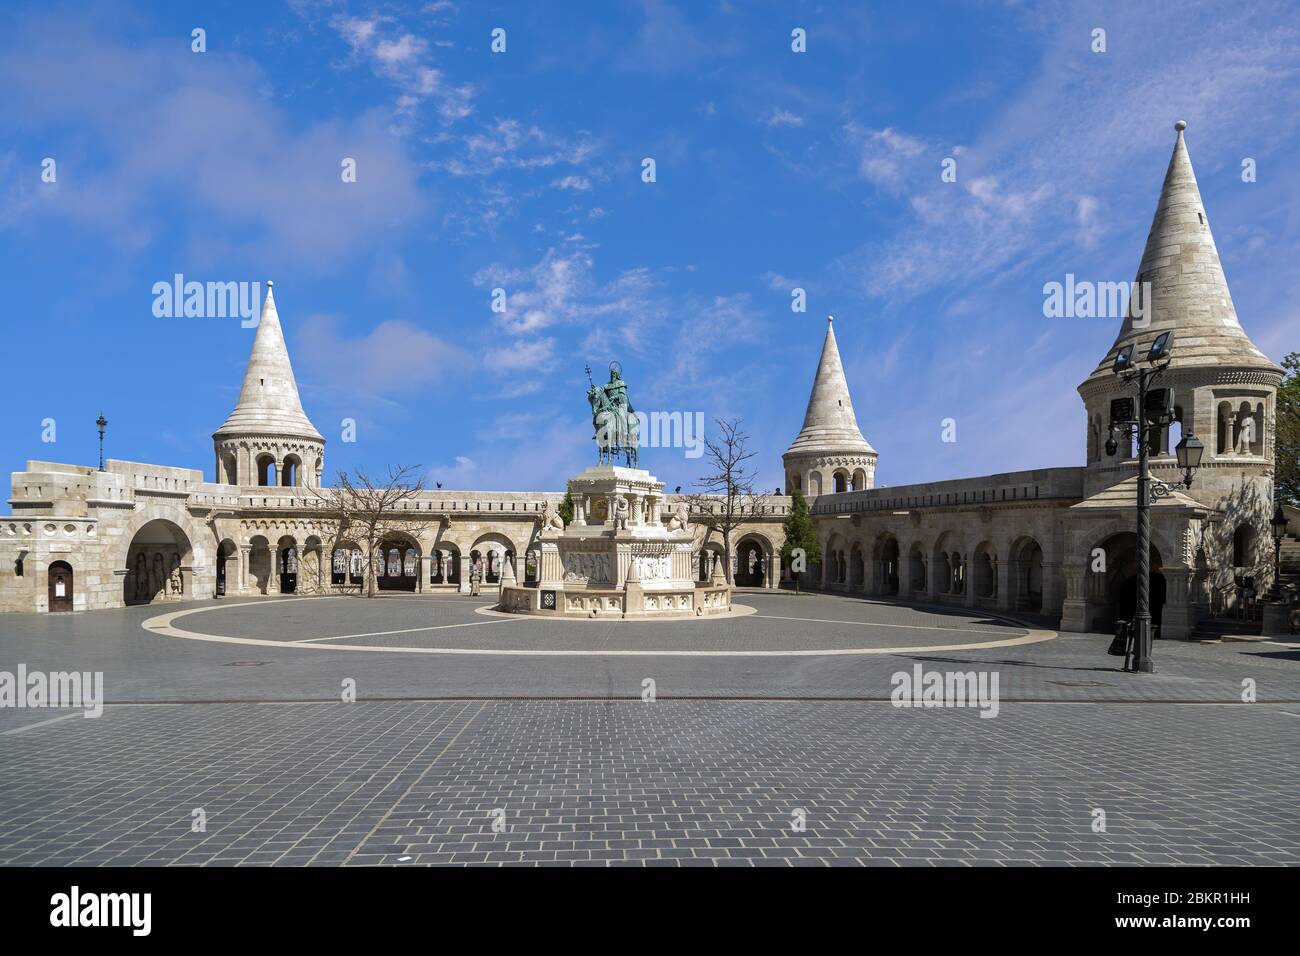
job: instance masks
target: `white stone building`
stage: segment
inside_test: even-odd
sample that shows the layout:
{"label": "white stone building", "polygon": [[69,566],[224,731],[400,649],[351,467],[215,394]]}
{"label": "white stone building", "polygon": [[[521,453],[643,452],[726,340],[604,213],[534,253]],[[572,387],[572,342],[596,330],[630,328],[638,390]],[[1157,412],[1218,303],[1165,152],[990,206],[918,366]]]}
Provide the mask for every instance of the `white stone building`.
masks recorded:
{"label": "white stone building", "polygon": [[[1180,424],[1208,446],[1194,485],[1154,503],[1152,528],[1153,608],[1165,637],[1187,638],[1213,605],[1227,600],[1235,574],[1252,572],[1267,584],[1275,399],[1282,372],[1253,346],[1237,320],[1180,128],[1137,277],[1153,284],[1155,312],[1148,324],[1126,321],[1114,345],[1079,389],[1086,411],[1082,465],[875,489],[876,453],[859,428],[833,333],[828,327],[802,428],[783,457],[787,492],[799,488],[811,500],[824,558],[803,580],[852,593],[1058,616],[1065,630],[1104,629],[1132,603],[1135,564],[1135,457],[1132,445],[1104,453],[1111,400],[1133,390],[1109,371],[1117,350],[1133,342],[1143,352],[1163,330],[1175,330],[1172,364],[1160,384],[1175,388]],[[367,557],[354,541],[329,545],[320,497],[326,443],[302,408],[270,285],[237,405],[215,435],[212,481],[196,470],[110,460],[104,469],[36,461],[12,475],[11,516],[0,517],[0,610],[79,610],[224,595],[328,592],[360,586]],[[468,590],[468,564],[477,555],[489,562],[488,584],[495,584],[506,561],[519,583],[531,581],[546,504],[558,507],[563,492],[429,491],[409,504],[411,530],[391,534],[374,557],[382,590]],[[733,533],[738,585],[776,587],[781,574],[778,557],[791,498],[773,495],[757,500],[751,519]],[[1172,452],[1178,437],[1166,431],[1153,448],[1152,472],[1173,484],[1179,477]],[[700,579],[708,579],[719,536],[695,525]],[[667,495],[663,512],[672,514],[676,496]]]}

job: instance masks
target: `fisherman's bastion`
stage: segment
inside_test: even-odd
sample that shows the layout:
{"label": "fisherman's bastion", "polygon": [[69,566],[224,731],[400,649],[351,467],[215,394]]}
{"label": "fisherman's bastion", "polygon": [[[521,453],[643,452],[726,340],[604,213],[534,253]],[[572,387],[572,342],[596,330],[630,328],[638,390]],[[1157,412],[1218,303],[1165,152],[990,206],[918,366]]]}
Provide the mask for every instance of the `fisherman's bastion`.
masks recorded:
{"label": "fisherman's bastion", "polygon": [[[1142,357],[1160,332],[1173,330],[1172,359],[1159,384],[1174,389],[1176,422],[1151,447],[1153,475],[1173,486],[1152,504],[1152,608],[1163,638],[1187,639],[1242,572],[1270,581],[1274,404],[1282,371],[1254,346],[1237,319],[1180,127],[1136,278],[1154,292],[1154,315],[1143,323],[1127,318],[1110,350],[1078,388],[1086,414],[1079,419],[1080,465],[876,488],[877,453],[860,430],[831,324],[827,329],[802,428],[784,455],[785,492],[801,491],[810,502],[823,557],[799,576],[802,586],[864,596],[1057,617],[1062,630],[1105,630],[1131,611],[1135,584],[1136,447],[1121,439],[1113,455],[1106,451],[1112,400],[1133,396],[1133,386],[1111,371],[1117,352],[1131,343]],[[268,289],[237,406],[215,432],[212,471],[109,459],[102,468],[34,460],[11,476],[10,516],[0,517],[0,609],[7,611],[83,611],[154,602],[361,590],[367,557],[352,540],[329,546],[321,511],[326,442],[302,407],[273,294]],[[391,533],[374,559],[380,590],[468,592],[471,561],[484,561],[486,585],[538,586],[546,534],[565,491],[437,491],[406,502],[413,531]],[[776,494],[757,497],[744,524],[733,533],[735,586],[776,589],[792,577],[779,558],[792,498]],[[722,542],[702,519],[700,498],[692,499],[689,573],[701,584],[716,579]],[[647,487],[632,501],[632,523],[671,526],[686,498]],[[1204,441],[1205,456],[1191,486],[1183,489],[1173,453],[1179,427]],[[580,487],[574,498],[576,512],[597,526],[615,521],[602,500],[584,500]]]}

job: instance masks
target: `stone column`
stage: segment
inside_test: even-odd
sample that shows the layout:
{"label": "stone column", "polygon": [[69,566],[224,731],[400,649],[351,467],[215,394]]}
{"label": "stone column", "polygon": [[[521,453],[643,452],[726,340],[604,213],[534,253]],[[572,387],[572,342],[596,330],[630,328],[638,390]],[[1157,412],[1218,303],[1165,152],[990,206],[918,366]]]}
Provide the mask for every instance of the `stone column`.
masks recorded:
{"label": "stone column", "polygon": [[433,555],[422,555],[420,559],[420,575],[417,585],[417,592],[422,592],[428,587],[432,572]]}
{"label": "stone column", "polygon": [[1195,606],[1190,600],[1190,576],[1186,569],[1162,569],[1166,584],[1166,602],[1162,610],[1160,635],[1162,639],[1177,640],[1189,640],[1196,625]]}
{"label": "stone column", "polygon": [[470,571],[470,558],[468,554],[462,553],[459,558],[459,579],[458,592],[464,594],[468,594],[470,590],[470,583],[469,579]]}
{"label": "stone column", "polygon": [[238,548],[239,556],[239,562],[237,586],[240,592],[246,592],[248,588],[249,567],[250,563],[251,547],[247,546],[241,546]]}
{"label": "stone column", "polygon": [[1058,562],[1045,562],[1042,566],[1042,596],[1040,613],[1047,615],[1055,615],[1060,613],[1064,597],[1062,565]]}
{"label": "stone column", "polygon": [[636,493],[629,493],[627,496],[629,504],[629,508],[628,521],[629,527],[640,526],[643,522],[643,495]]}

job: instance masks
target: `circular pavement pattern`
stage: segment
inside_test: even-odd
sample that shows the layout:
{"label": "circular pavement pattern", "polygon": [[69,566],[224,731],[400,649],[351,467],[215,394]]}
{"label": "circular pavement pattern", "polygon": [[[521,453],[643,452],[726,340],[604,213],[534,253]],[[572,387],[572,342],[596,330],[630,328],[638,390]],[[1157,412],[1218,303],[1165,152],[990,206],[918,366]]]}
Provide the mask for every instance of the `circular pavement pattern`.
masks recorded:
{"label": "circular pavement pattern", "polygon": [[232,644],[346,651],[460,655],[583,657],[816,657],[969,650],[1015,646],[1052,640],[1056,633],[972,608],[920,608],[854,598],[826,597],[808,601],[789,595],[744,594],[737,616],[663,621],[558,620],[493,613],[489,597],[318,597],[261,599],[173,611],[144,620],[142,628],[158,636]]}

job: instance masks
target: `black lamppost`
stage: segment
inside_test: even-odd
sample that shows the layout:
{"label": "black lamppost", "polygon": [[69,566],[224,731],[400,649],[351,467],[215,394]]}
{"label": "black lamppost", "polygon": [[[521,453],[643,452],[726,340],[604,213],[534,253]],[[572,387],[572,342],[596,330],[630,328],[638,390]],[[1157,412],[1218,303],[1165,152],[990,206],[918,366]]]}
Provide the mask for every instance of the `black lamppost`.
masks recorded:
{"label": "black lamppost", "polygon": [[1285,534],[1288,522],[1279,500],[1276,505],[1275,512],[1270,522],[1275,550],[1275,560],[1274,575],[1270,598],[1274,602],[1281,601],[1280,580],[1280,547]]}
{"label": "black lamppost", "polygon": [[[1165,497],[1173,493],[1173,487],[1158,479],[1152,479],[1149,469],[1149,455],[1153,437],[1161,433],[1175,418],[1173,389],[1150,390],[1150,383],[1169,367],[1173,332],[1165,331],[1156,337],[1141,366],[1133,362],[1134,344],[1125,345],[1116,356],[1113,371],[1126,382],[1138,380],[1137,408],[1134,414],[1131,398],[1112,401],[1110,431],[1106,446],[1107,455],[1113,456],[1119,448],[1115,435],[1117,428],[1127,435],[1136,435],[1139,461],[1137,499],[1137,589],[1135,615],[1136,638],[1133,671],[1153,673],[1152,651],[1153,635],[1150,608],[1150,500]],[[1176,459],[1184,474],[1181,484],[1189,488],[1204,451],[1204,443],[1189,433],[1175,446]]]}
{"label": "black lamppost", "polygon": [[104,442],[105,429],[108,422],[101,413],[96,422],[98,427],[99,439],[99,471],[104,471],[103,440]]}

